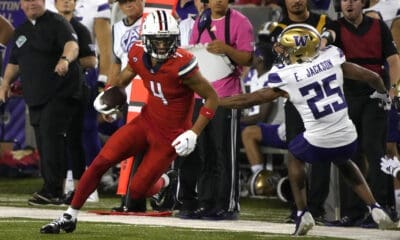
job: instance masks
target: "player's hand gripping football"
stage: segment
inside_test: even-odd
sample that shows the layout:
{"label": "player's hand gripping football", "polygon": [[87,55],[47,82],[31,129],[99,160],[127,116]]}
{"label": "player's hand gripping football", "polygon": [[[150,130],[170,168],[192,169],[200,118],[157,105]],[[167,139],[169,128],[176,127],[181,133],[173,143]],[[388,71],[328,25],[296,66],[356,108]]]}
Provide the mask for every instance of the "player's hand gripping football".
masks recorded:
{"label": "player's hand gripping football", "polygon": [[381,170],[385,173],[389,175],[393,175],[395,178],[400,169],[400,163],[397,157],[395,155],[393,158],[389,158],[385,156],[381,158],[381,164],[380,162],[381,168]]}
{"label": "player's hand gripping football", "polygon": [[102,93],[101,91],[95,99],[93,104],[96,111],[105,115],[109,115],[114,113],[118,110],[115,108],[110,108],[107,104],[103,102],[102,98],[104,94],[104,90]]}
{"label": "player's hand gripping football", "polygon": [[193,152],[195,148],[197,140],[197,134],[191,130],[188,130],[178,136],[172,143],[172,145],[175,149],[177,154],[180,156],[186,156]]}
{"label": "player's hand gripping football", "polygon": [[109,115],[111,114],[119,111],[121,107],[125,105],[127,100],[127,97],[124,89],[116,86],[112,86],[110,87],[109,87],[105,90],[103,92],[99,93],[94,102],[94,108],[100,113],[101,113],[105,115]]}
{"label": "player's hand gripping football", "polygon": [[374,93],[370,95],[370,98],[375,99],[381,100],[380,101],[379,106],[383,108],[385,111],[389,111],[391,109],[391,105],[392,101],[388,93],[378,93],[376,90]]}

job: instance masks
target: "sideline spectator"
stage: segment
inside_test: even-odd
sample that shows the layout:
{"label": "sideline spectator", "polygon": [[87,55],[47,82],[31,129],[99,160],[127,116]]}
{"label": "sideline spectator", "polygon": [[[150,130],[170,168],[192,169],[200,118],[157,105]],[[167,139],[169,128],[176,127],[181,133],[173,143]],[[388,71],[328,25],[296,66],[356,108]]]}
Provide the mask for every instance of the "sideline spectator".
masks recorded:
{"label": "sideline spectator", "polygon": [[40,155],[40,170],[44,182],[41,190],[34,193],[32,198],[27,201],[31,205],[62,204],[63,184],[67,163],[65,154],[67,129],[71,122],[71,113],[79,107],[75,100],[80,97],[79,90],[82,85],[79,66],[77,60],[79,48],[76,39],[76,34],[69,23],[61,16],[45,9],[45,0],[21,0],[21,8],[28,19],[16,29],[13,41],[10,58],[6,68],[3,81],[0,87],[0,100],[5,101],[11,84],[19,73],[22,82],[23,96],[29,108],[30,122],[34,129],[37,144]]}
{"label": "sideline spectator", "polygon": [[[149,93],[148,103],[142,108],[141,114],[115,132],[106,143],[99,154],[83,175],[73,199],[71,205],[61,217],[46,225],[41,228],[41,233],[59,233],[61,229],[67,232],[75,231],[79,211],[90,194],[97,186],[101,177],[110,167],[132,155],[143,153],[143,159],[130,183],[130,193],[132,198],[136,199],[153,195],[161,189],[167,183],[160,177],[166,171],[177,156],[186,156],[195,149],[197,137],[212,118],[218,105],[218,99],[217,95],[211,86],[198,70],[197,62],[193,55],[182,49],[177,47],[179,36],[179,29],[176,20],[164,11],[157,10],[146,17],[141,31],[143,44],[134,44],[129,51],[129,61],[127,65],[117,78],[111,78],[108,84],[119,87],[126,87],[138,73],[141,77]],[[204,109],[193,126],[190,120],[193,113],[195,92],[205,99]],[[98,95],[95,102],[97,110],[105,115],[108,120],[112,112],[105,110],[108,106],[98,102],[102,94]],[[165,30],[168,25],[168,31]]]}
{"label": "sideline spectator", "polygon": [[[121,11],[125,17],[121,20],[112,25],[113,53],[112,64],[110,68],[109,77],[113,79],[117,77],[126,66],[128,63],[128,54],[129,50],[134,44],[136,42],[140,40],[140,34],[145,0],[118,0],[117,3]],[[121,198],[121,205],[112,209],[113,211],[122,212],[146,212],[146,199],[138,199],[136,200],[132,199],[128,196],[123,195]]]}
{"label": "sideline spectator", "polygon": [[179,17],[180,20],[184,20],[188,18],[196,16],[198,13],[195,3],[195,0],[178,0],[176,6],[176,13]]}
{"label": "sideline spectator", "polygon": [[[340,10],[344,16],[333,22],[330,28],[335,30],[337,36],[334,44],[342,49],[348,61],[358,64],[379,74],[385,81],[386,87],[396,84],[400,75],[400,60],[389,29],[382,20],[374,19],[364,15],[363,10],[367,0],[340,0]],[[356,153],[352,159],[364,173],[374,195],[384,208],[388,208],[394,206],[393,189],[393,181],[383,174],[380,170],[379,162],[386,152],[385,146],[387,133],[387,112],[380,108],[380,102],[370,98],[374,89],[367,85],[345,77],[344,86],[344,92],[348,105],[349,116],[354,123],[360,140]],[[368,228],[377,227],[366,208],[362,205],[359,198],[353,194],[349,188],[341,187],[341,205],[342,219],[335,224],[341,226],[349,226],[360,225]],[[389,77],[385,77],[385,65],[387,61]]]}
{"label": "sideline spectator", "polygon": [[[370,15],[376,12],[375,16],[385,21],[385,22],[390,29],[398,51],[400,46],[400,1],[392,0],[386,0],[382,1],[378,0],[370,0],[370,7],[364,10],[367,16],[375,17]],[[400,101],[395,101],[399,99],[399,81],[395,87],[394,87],[397,92],[395,90],[395,100],[389,113],[388,119],[389,131],[387,139],[386,148],[386,152],[389,157],[399,156],[398,144],[400,143],[400,130],[398,126],[400,119],[398,112],[399,106]],[[394,191],[397,215],[400,217],[400,181],[394,177]]]}
{"label": "sideline spectator", "polygon": [[[194,158],[202,163],[198,184],[198,196],[197,210],[180,212],[179,217],[187,219],[195,219],[230,220],[237,219],[239,214],[239,194],[238,177],[239,173],[237,157],[239,153],[237,136],[239,128],[240,112],[236,110],[224,109],[218,109],[214,118],[199,137],[199,143],[195,151],[189,158]],[[242,66],[251,64],[251,60],[253,48],[253,29],[251,23],[244,15],[228,6],[229,0],[209,0],[209,9],[203,11],[202,15],[196,20],[189,44],[207,44],[206,50],[212,54],[224,55],[229,58],[229,64],[233,70],[229,75],[220,79],[208,79],[220,97],[230,96],[241,92],[240,79]],[[203,104],[203,99],[196,98],[194,117],[200,115]]]}
{"label": "sideline spectator", "polygon": [[[109,4],[107,0],[77,0],[74,14],[77,20],[87,27],[91,35],[94,44],[92,47],[95,49],[98,59],[99,64],[97,69],[89,69],[85,74],[86,85],[89,87],[89,102],[93,103],[94,99],[98,93],[100,88],[104,87],[105,82],[107,82],[107,78],[111,64],[111,47],[112,47],[110,19],[111,13]],[[86,166],[89,166],[100,150],[102,143],[99,137],[99,131],[98,114],[93,107],[93,104],[89,104],[84,117],[84,127],[83,140],[86,157]],[[87,201],[94,202],[98,202],[99,200],[98,193],[96,189]],[[46,8],[50,9],[54,9],[54,0],[46,0]],[[109,125],[118,125],[115,127],[118,127],[122,124],[121,121],[117,121],[111,124],[105,124],[104,128],[109,127],[114,127]]]}
{"label": "sideline spectator", "polygon": [[[282,56],[284,63],[273,67],[265,79],[267,87],[253,93],[244,94],[220,99],[220,107],[241,108],[265,102],[269,102],[279,97],[289,97],[300,113],[305,125],[305,131],[299,134],[290,142],[288,147],[291,157],[289,167],[289,177],[297,209],[296,227],[293,235],[306,235],[314,226],[315,222],[307,207],[306,186],[305,162],[312,164],[319,161],[331,161],[338,167],[354,191],[363,201],[372,213],[373,219],[382,229],[393,227],[395,225],[374,198],[361,172],[349,158],[356,151],[357,141],[357,133],[354,125],[348,116],[346,101],[342,92],[343,76],[368,83],[375,91],[371,96],[375,101],[380,102],[383,109],[389,109],[391,101],[382,79],[375,73],[352,63],[345,62],[345,56],[339,48],[332,46],[319,50],[321,38],[317,30],[310,25],[302,24],[293,24],[283,30],[278,39],[278,43],[283,49]],[[299,46],[298,39],[303,39],[305,43]],[[317,65],[321,71],[314,71]]]}
{"label": "sideline spectator", "polygon": [[[76,186],[84,171],[86,166],[85,155],[83,144],[83,134],[84,114],[88,104],[88,90],[84,79],[82,79],[81,98],[76,99],[80,107],[74,112],[71,112],[72,120],[67,132],[67,142],[68,146],[67,157],[70,166],[69,166],[72,171],[73,184]],[[96,55],[93,48],[91,48],[92,44],[91,35],[86,27],[73,17],[73,13],[76,5],[76,0],[55,0],[55,6],[59,14],[65,18],[71,25],[77,34],[79,49],[78,60],[82,70],[82,77],[84,77],[84,73],[87,69],[96,67],[97,63]],[[63,192],[67,193],[66,188]],[[64,200],[68,201],[70,200],[66,199]]]}
{"label": "sideline spectator", "polygon": [[[190,211],[196,210],[197,206],[197,202],[198,194],[197,190],[198,178],[201,166],[201,162],[198,159],[190,157],[178,157],[174,163],[174,168],[178,170],[178,182],[177,186],[176,193],[173,193],[176,197],[178,208],[179,206],[179,212],[175,215],[180,217],[180,214]],[[196,19],[200,16],[203,11],[208,8],[208,0],[193,0],[199,15],[194,17],[189,17],[179,22],[180,34],[180,45],[184,48],[189,46],[189,41],[191,37]],[[194,113],[192,120],[193,124],[196,119],[196,115]],[[161,202],[161,199],[157,199],[157,202]]]}

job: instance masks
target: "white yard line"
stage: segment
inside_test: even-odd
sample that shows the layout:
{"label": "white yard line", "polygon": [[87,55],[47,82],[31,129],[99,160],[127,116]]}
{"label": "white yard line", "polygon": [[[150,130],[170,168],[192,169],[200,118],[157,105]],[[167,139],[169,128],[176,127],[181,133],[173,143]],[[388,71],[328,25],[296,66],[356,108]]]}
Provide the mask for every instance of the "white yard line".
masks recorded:
{"label": "white yard line", "polygon": [[[158,217],[134,216],[99,215],[85,212],[81,212],[78,217],[78,221],[99,222],[105,222],[120,223],[140,225],[167,226],[200,229],[210,229],[236,231],[248,231],[264,233],[281,234],[289,234],[294,231],[294,224],[284,224],[256,221],[239,220],[235,221],[215,221],[193,220],[184,220],[172,217]],[[322,236],[337,237],[360,240],[400,240],[400,231],[356,228],[332,227],[326,227],[316,226],[310,231],[308,235],[313,236]],[[7,218],[18,217],[40,219],[47,219],[51,220],[56,218],[62,214],[63,210],[40,209],[32,208],[0,207],[0,218]]]}

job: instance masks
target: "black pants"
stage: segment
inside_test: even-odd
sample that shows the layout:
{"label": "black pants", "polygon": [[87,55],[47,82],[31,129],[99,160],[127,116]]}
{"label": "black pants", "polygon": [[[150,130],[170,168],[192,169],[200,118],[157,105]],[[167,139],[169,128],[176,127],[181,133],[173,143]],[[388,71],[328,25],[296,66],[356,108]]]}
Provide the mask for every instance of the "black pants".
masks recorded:
{"label": "black pants", "polygon": [[[323,216],[325,213],[323,206],[326,199],[329,193],[330,173],[330,169],[331,163],[326,161],[321,161],[315,163],[311,165],[311,170],[309,174],[307,198],[307,204],[310,211],[314,217]],[[284,108],[285,112],[286,134],[288,143],[296,136],[301,133],[305,131],[304,125],[300,115],[297,110],[292,103],[288,100],[285,104]]]}
{"label": "black pants", "polygon": [[[385,153],[386,145],[387,123],[387,113],[380,107],[376,99],[370,99],[369,96],[355,97],[346,96],[348,107],[349,115],[356,127],[358,136],[358,147],[357,152],[352,159],[364,174],[374,196],[379,203],[383,206],[389,206],[393,205],[394,199],[392,177],[384,174],[380,169],[380,159]],[[341,197],[342,215],[356,218],[363,217],[367,210],[365,204],[352,191],[349,187],[341,183]]]}
{"label": "black pants", "polygon": [[[238,134],[240,115],[237,110],[218,108],[214,117],[199,136],[195,151],[186,158],[179,160],[180,164],[179,170],[180,176],[180,182],[179,199],[183,204],[183,208],[190,209],[198,206],[205,207],[210,209],[215,208],[230,211],[239,211],[239,205],[238,164],[237,157],[239,153],[237,132]],[[203,105],[202,100],[196,99],[195,109],[193,119],[197,119],[200,109]],[[196,196],[196,185],[198,182],[198,200]]]}
{"label": "black pants", "polygon": [[88,90],[86,86],[83,86],[83,93],[81,98],[74,100],[75,103],[77,107],[75,107],[73,112],[71,112],[72,120],[68,128],[67,135],[67,156],[68,168],[72,170],[74,180],[79,180],[85,170],[86,166],[85,152],[83,142],[84,116],[88,102],[87,95],[88,97]]}
{"label": "black pants", "polygon": [[52,98],[45,104],[38,106],[29,106],[30,116],[30,122],[34,129],[37,144],[40,156],[40,169],[42,177],[44,181],[42,191],[50,194],[56,197],[61,197],[63,192],[63,182],[65,175],[67,163],[66,156],[66,138],[68,126],[70,125],[72,118],[72,114],[78,106],[74,100],[70,99]]}

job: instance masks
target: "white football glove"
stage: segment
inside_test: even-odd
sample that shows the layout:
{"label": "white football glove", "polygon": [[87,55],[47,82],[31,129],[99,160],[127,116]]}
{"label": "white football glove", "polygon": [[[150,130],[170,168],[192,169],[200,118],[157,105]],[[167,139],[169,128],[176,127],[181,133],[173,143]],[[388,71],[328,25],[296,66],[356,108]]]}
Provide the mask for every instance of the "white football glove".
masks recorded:
{"label": "white football glove", "polygon": [[193,152],[195,148],[197,140],[197,134],[192,131],[192,130],[188,130],[178,136],[172,143],[172,145],[175,149],[177,154],[180,156],[186,156]]}
{"label": "white football glove", "polygon": [[391,109],[391,105],[392,101],[388,93],[387,92],[383,93],[379,93],[376,91],[370,95],[370,98],[374,99],[378,99],[380,100],[379,107],[382,107],[385,111],[389,111]]}
{"label": "white football glove", "polygon": [[118,110],[114,108],[106,110],[104,109],[108,108],[108,105],[102,103],[101,98],[104,94],[104,91],[103,91],[98,94],[98,95],[95,99],[93,105],[97,112],[101,113],[105,115],[109,115],[117,112]]}
{"label": "white football glove", "polygon": [[381,170],[385,173],[389,175],[393,175],[396,179],[397,175],[397,174],[400,170],[400,163],[397,157],[389,158],[385,156],[381,158],[381,161],[380,166],[381,164]]}

